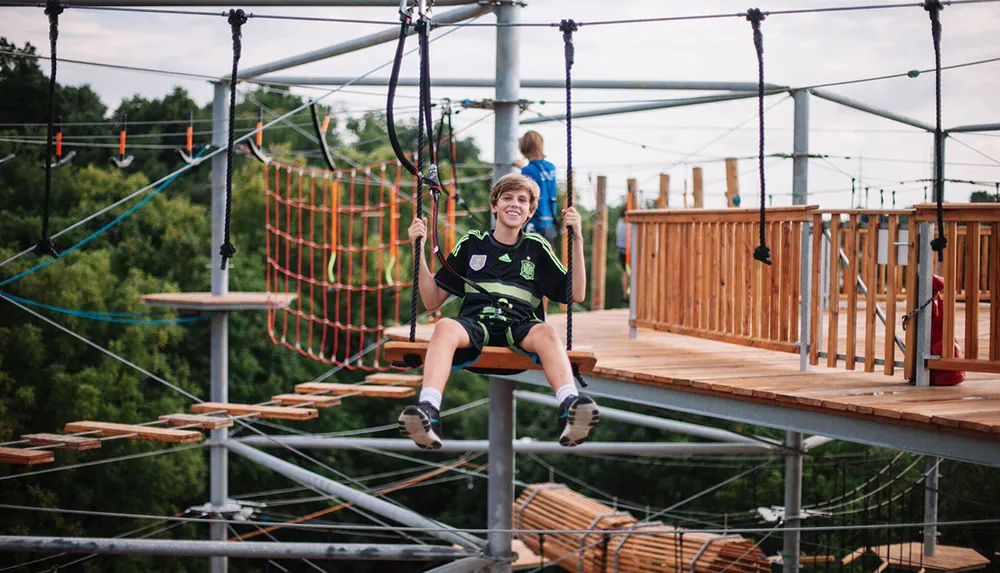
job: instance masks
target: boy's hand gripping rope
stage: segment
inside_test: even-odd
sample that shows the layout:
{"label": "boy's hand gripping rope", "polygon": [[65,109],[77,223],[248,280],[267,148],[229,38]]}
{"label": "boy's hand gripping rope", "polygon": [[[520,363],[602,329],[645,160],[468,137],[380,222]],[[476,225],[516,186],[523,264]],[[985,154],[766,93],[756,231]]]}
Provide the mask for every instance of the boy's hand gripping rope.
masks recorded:
{"label": "boy's hand gripping rope", "polygon": [[941,81],[941,57],[940,48],[941,34],[940,11],[944,8],[939,0],[925,0],[923,8],[930,14],[932,37],[935,60],[935,111],[936,115],[935,136],[935,175],[934,184],[936,199],[937,223],[938,236],[931,241],[932,250],[938,252],[938,261],[943,263],[943,254],[948,242],[944,234],[943,207],[944,184],[943,171],[944,165],[943,148],[945,135],[942,130]]}
{"label": "boy's hand gripping rope", "polygon": [[750,8],[747,13],[746,19],[751,23],[753,30],[753,40],[758,62],[758,97],[759,139],[758,162],[760,184],[760,210],[759,233],[759,244],[755,249],[753,255],[754,259],[768,265],[772,265],[770,249],[766,244],[765,228],[766,224],[766,198],[764,160],[765,135],[764,124],[764,75],[763,52],[763,38],[761,28],[761,23],[765,18],[764,13],[758,8]]}
{"label": "boy's hand gripping rope", "polygon": [[47,0],[45,11],[49,21],[50,59],[51,64],[50,71],[48,112],[46,146],[45,184],[41,236],[35,248],[36,253],[57,258],[60,257],[49,234],[49,224],[51,212],[51,196],[52,184],[51,180],[52,164],[52,145],[55,129],[56,106],[55,95],[57,71],[57,48],[59,16],[64,10],[57,0]]}
{"label": "boy's hand gripping rope", "polygon": [[230,9],[228,20],[232,30],[233,52],[233,61],[230,85],[229,118],[229,126],[227,156],[226,189],[226,196],[224,230],[224,241],[220,248],[221,262],[221,269],[226,270],[228,260],[235,255],[236,249],[230,240],[232,193],[232,171],[235,131],[236,90],[238,66],[242,48],[241,36],[242,36],[241,28],[247,21],[247,16],[242,9]]}

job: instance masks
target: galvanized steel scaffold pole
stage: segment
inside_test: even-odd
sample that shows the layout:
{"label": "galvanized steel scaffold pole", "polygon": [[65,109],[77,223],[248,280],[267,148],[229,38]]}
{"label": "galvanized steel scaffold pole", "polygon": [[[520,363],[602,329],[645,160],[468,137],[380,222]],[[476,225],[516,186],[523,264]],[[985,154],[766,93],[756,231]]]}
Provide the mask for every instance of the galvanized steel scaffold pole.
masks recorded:
{"label": "galvanized steel scaffold pole", "polygon": [[296,465],[236,441],[231,440],[226,443],[229,450],[249,460],[274,471],[300,484],[343,500],[353,502],[356,506],[409,527],[433,530],[427,533],[445,541],[478,552],[487,543],[472,535],[453,530],[446,525],[432,519],[420,515],[404,507],[370,495],[307,470]]}
{"label": "galvanized steel scaffold pole", "polygon": [[[622,90],[647,90],[724,91],[753,92],[749,97],[757,97],[758,84],[754,82],[698,81],[622,80],[591,79],[573,79],[573,89]],[[259,81],[280,84],[319,86],[335,86],[349,84],[353,86],[387,86],[389,81],[388,77],[369,77],[360,79],[344,76],[286,76],[269,75],[257,78]],[[431,79],[431,87],[492,88],[497,86],[494,78],[462,78],[437,76]],[[520,79],[520,89],[565,89],[565,79]],[[404,77],[399,79],[397,86],[404,87],[418,87],[418,77]],[[787,90],[787,86],[765,84],[765,90]]]}
{"label": "galvanized steel scaffold pole", "polygon": [[801,533],[798,529],[801,523],[800,515],[801,511],[803,459],[800,452],[802,448],[802,434],[798,432],[787,431],[785,444],[789,451],[785,457],[785,527],[791,529],[784,532],[783,559],[783,573],[798,573],[800,567]]}
{"label": "galvanized steel scaffold pole", "polygon": [[474,556],[470,551],[450,546],[343,543],[262,542],[197,541],[169,539],[81,538],[0,536],[0,551],[23,552],[47,552],[128,555],[151,555],[181,557],[223,556],[241,558],[342,560],[361,561],[438,561],[468,558]]}
{"label": "galvanized steel scaffold pole", "polygon": [[[242,7],[263,7],[267,6],[284,7],[399,7],[399,0],[242,0],[236,4]],[[76,6],[142,7],[216,7],[224,4],[214,0],[60,0],[60,4],[67,7]],[[457,6],[469,4],[478,4],[482,0],[436,0],[435,5],[440,6]],[[39,0],[10,0],[10,3],[34,6],[39,5]]]}
{"label": "galvanized steel scaffold pole", "polygon": [[[505,559],[512,556],[512,540],[514,489],[514,452],[512,444],[514,433],[513,394],[515,382],[497,377],[491,377],[489,383],[489,462],[487,516],[489,534],[486,555],[498,559]],[[498,561],[487,570],[491,573],[511,573],[511,561]]]}
{"label": "galvanized steel scaffold pole", "polygon": [[[220,152],[212,158],[211,203],[211,243],[213,250],[211,257],[211,296],[223,296],[228,294],[228,268],[223,268],[221,254],[214,246],[224,242],[226,197],[227,155]],[[211,313],[210,397],[213,402],[228,403],[228,313],[224,311]],[[210,507],[221,517],[228,503],[228,453],[225,444],[228,439],[228,428],[211,430],[210,465]],[[212,136],[213,146],[220,150],[228,145],[229,119],[229,85],[218,81],[214,86]],[[210,538],[214,541],[223,542],[227,540],[226,523],[211,523],[210,528]],[[228,560],[225,556],[211,557],[211,573],[226,573],[228,569]]]}

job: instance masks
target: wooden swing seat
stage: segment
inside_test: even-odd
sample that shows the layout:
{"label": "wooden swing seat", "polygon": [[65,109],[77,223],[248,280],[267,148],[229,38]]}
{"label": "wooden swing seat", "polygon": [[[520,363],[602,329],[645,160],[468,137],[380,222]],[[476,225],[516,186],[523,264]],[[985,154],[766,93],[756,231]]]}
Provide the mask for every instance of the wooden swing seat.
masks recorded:
{"label": "wooden swing seat", "polygon": [[[472,371],[487,371],[498,374],[515,373],[527,370],[541,370],[541,366],[537,364],[527,356],[517,353],[508,348],[486,346],[478,360],[465,368]],[[422,366],[427,351],[428,343],[424,342],[411,342],[391,341],[384,344],[384,354],[386,359],[395,363],[405,363],[411,366]],[[572,350],[567,352],[571,363],[577,367],[580,374],[587,375],[592,373],[597,361],[595,354],[590,352]]]}

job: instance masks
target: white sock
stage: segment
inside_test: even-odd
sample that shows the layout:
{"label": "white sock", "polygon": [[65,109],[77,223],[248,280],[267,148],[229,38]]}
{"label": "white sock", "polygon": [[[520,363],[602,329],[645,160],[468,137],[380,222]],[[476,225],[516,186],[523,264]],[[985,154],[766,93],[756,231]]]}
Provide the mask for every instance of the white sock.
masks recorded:
{"label": "white sock", "polygon": [[555,394],[557,402],[561,405],[566,398],[573,396],[578,396],[579,394],[574,384],[565,384],[558,389]]}
{"label": "white sock", "polygon": [[427,402],[433,406],[436,409],[440,410],[442,399],[442,393],[436,389],[427,387],[421,389],[419,400],[421,402]]}

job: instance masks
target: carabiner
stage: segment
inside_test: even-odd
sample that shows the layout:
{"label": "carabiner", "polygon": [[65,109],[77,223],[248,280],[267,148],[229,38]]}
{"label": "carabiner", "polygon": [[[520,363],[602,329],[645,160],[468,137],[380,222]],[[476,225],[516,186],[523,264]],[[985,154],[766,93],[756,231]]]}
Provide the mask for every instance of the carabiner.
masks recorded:
{"label": "carabiner", "polygon": [[417,0],[418,11],[418,15],[421,19],[425,19],[429,24],[432,19],[433,0]]}
{"label": "carabiner", "polygon": [[400,5],[399,10],[400,18],[401,22],[408,21],[411,19],[411,13],[412,9],[408,5],[410,0],[400,0]]}

